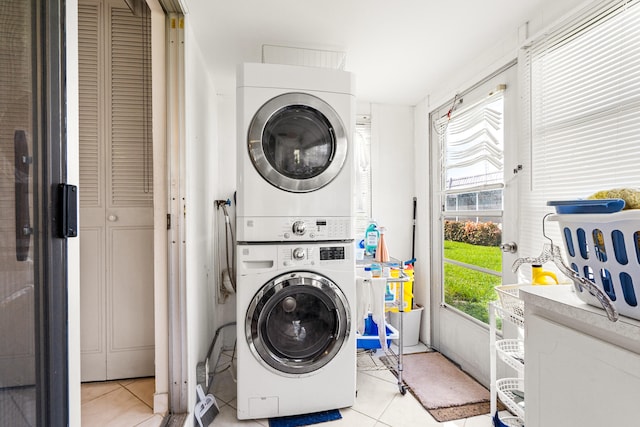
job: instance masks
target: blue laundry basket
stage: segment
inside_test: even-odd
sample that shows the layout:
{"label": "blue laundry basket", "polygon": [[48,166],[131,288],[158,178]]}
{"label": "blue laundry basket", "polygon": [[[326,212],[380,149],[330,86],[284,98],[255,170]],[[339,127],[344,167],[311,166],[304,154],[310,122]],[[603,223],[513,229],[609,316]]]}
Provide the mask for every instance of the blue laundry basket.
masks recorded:
{"label": "blue laundry basket", "polygon": [[[568,263],[573,270],[583,277],[590,280],[609,297],[617,311],[622,315],[640,320],[640,210],[629,210],[621,212],[600,214],[557,214],[549,216],[549,220],[558,221],[565,246]],[[586,290],[576,290],[576,295],[586,303],[601,308],[600,302]]]}
{"label": "blue laundry basket", "polygon": [[511,415],[507,416],[500,417],[498,412],[495,412],[493,419],[493,423],[494,427],[524,427],[524,424],[520,418]]}

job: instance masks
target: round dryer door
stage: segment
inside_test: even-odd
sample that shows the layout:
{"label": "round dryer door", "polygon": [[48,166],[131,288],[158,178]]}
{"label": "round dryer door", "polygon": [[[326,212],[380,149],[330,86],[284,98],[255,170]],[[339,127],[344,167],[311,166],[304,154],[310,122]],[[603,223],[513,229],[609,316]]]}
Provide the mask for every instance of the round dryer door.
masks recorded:
{"label": "round dryer door", "polygon": [[349,305],[342,291],[331,281],[323,276],[308,272],[296,272],[282,275],[272,280],[257,292],[247,311],[245,329],[247,341],[252,352],[262,363],[280,373],[293,374],[304,374],[316,371],[331,361],[341,348],[350,333]]}
{"label": "round dryer door", "polygon": [[283,190],[299,193],[318,190],[333,180],[341,170],[347,156],[348,144],[345,129],[338,115],[332,107],[324,101],[312,95],[303,93],[288,93],[276,97],[264,104],[256,113],[250,125],[248,135],[248,145],[249,155],[254,166],[261,176],[271,184]]}

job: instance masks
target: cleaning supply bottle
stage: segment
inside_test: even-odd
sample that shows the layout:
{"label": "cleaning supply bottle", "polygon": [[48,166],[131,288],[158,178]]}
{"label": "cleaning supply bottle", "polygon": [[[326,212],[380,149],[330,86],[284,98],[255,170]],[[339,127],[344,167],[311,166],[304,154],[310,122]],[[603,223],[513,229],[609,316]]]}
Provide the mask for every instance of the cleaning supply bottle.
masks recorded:
{"label": "cleaning supply bottle", "polygon": [[377,248],[380,235],[376,221],[371,220],[365,232],[365,237],[364,241],[365,247],[365,255],[370,256],[374,256]]}
{"label": "cleaning supply bottle", "polygon": [[536,264],[532,264],[532,285],[543,285],[558,284],[559,282],[557,278],[556,274],[550,271],[546,271],[542,269],[542,265]]}
{"label": "cleaning supply bottle", "polygon": [[384,237],[385,228],[380,226],[378,244],[377,248],[375,252],[375,260],[379,262],[388,262],[390,259],[387,246]]}
{"label": "cleaning supply bottle", "polygon": [[365,251],[365,242],[363,238],[356,246],[356,261],[360,260],[360,261],[364,259]]}

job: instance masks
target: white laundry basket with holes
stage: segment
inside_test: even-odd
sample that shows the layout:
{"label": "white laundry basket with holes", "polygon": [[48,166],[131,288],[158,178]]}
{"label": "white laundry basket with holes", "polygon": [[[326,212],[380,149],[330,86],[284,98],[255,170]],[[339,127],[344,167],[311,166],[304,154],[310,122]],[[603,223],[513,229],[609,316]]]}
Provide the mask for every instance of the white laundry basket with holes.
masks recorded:
{"label": "white laundry basket with holes", "polygon": [[[620,212],[601,214],[558,214],[549,216],[549,220],[558,222],[565,245],[567,260],[570,267],[580,275],[594,282],[611,300],[613,305],[621,315],[640,320],[640,210],[629,210]],[[576,289],[577,296],[588,304],[601,308],[599,301],[586,290],[580,291]]]}

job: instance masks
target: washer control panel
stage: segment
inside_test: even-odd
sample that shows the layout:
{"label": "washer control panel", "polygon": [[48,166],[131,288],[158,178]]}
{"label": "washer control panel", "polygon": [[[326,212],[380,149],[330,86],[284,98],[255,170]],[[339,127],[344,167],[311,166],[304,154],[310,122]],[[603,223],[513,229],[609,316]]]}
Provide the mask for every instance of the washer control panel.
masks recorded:
{"label": "washer control panel", "polygon": [[352,244],[329,243],[325,244],[320,244],[300,246],[292,245],[279,245],[279,265],[286,267],[297,266],[318,266],[329,263],[332,264],[339,264],[351,262],[353,261],[351,248]]}
{"label": "washer control panel", "polygon": [[307,241],[346,240],[353,240],[355,227],[353,217],[326,217],[322,218],[316,217],[239,217],[237,223],[237,240],[241,242],[284,242]]}

